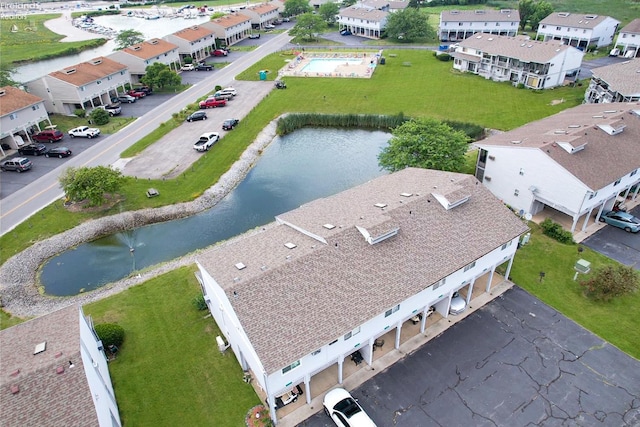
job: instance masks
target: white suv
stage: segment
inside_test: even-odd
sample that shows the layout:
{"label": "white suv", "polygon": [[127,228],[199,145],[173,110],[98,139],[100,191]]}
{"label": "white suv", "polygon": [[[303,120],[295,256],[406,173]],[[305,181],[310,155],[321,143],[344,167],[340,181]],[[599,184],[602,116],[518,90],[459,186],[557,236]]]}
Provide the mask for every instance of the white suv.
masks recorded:
{"label": "white suv", "polygon": [[237,95],[237,91],[232,87],[227,87],[216,92],[215,95],[230,95],[235,97]]}
{"label": "white suv", "polygon": [[208,132],[201,135],[198,141],[194,144],[193,148],[197,151],[203,152],[208,150],[218,141],[219,137],[219,133],[215,132]]}

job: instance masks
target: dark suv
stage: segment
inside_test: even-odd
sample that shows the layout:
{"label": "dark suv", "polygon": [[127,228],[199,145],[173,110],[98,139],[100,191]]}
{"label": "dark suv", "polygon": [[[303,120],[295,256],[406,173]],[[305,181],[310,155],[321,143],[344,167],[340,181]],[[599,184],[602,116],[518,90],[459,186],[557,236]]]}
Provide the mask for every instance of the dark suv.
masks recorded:
{"label": "dark suv", "polygon": [[231,130],[240,123],[238,119],[228,119],[224,121],[222,127],[223,130]]}
{"label": "dark suv", "polygon": [[36,134],[31,137],[33,141],[40,142],[49,142],[49,143],[61,141],[65,135],[61,131],[56,129],[57,130],[45,130],[40,132]]}
{"label": "dark suv", "polygon": [[22,157],[17,157],[4,161],[0,166],[0,170],[5,171],[15,171],[19,173],[31,169],[33,163],[29,159]]}

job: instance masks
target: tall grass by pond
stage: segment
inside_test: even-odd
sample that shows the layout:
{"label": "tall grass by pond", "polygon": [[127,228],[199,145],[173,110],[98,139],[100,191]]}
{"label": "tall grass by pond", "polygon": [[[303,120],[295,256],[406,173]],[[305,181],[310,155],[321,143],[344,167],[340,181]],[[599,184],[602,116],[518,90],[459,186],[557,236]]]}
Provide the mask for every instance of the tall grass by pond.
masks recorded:
{"label": "tall grass by pond", "polygon": [[297,113],[287,115],[279,119],[277,123],[276,133],[279,135],[285,135],[305,127],[321,127],[344,128],[377,129],[389,130],[398,126],[408,120],[402,113],[395,115],[347,114],[328,114],[306,113]]}

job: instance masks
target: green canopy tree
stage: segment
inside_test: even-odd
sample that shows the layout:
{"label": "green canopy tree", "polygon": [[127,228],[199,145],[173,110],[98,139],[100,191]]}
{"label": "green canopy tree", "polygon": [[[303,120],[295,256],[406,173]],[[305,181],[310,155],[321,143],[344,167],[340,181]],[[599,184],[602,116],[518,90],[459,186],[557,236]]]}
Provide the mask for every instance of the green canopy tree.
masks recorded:
{"label": "green canopy tree", "polygon": [[68,199],[76,202],[87,200],[89,201],[90,206],[98,206],[104,204],[105,200],[105,194],[110,193],[114,193],[122,187],[125,179],[120,171],[114,170],[105,166],[98,166],[96,167],[83,167],[77,168],[73,167],[67,168],[59,178],[59,181]]}
{"label": "green canopy tree", "polygon": [[423,38],[435,38],[435,30],[429,25],[427,15],[421,13],[419,9],[407,7],[406,9],[390,14],[385,27],[385,31],[388,37],[403,41],[408,42]]}
{"label": "green canopy tree", "polygon": [[336,21],[336,16],[339,12],[339,8],[338,4],[334,3],[323,3],[319,8],[318,13],[324,20],[329,25],[333,25]]}
{"label": "green canopy tree", "polygon": [[153,88],[161,88],[165,87],[176,86],[181,83],[181,78],[177,73],[173,71],[165,64],[157,62],[146,67],[144,76],[139,80],[144,84]]}
{"label": "green canopy tree", "polygon": [[144,35],[140,32],[132,29],[128,29],[119,32],[115,39],[116,46],[116,50],[120,50],[133,45],[140,43],[144,41]]}
{"label": "green canopy tree", "polygon": [[311,13],[305,13],[297,17],[296,24],[289,32],[289,34],[295,37],[299,37],[306,40],[314,40],[317,34],[324,30],[327,26],[327,24],[320,15],[316,15]]}
{"label": "green canopy tree", "polygon": [[520,17],[520,26],[521,30],[525,30],[525,27],[535,11],[535,4],[534,0],[520,0],[518,4],[518,8]]}
{"label": "green canopy tree", "polygon": [[552,5],[548,1],[541,0],[536,3],[534,12],[529,20],[532,30],[537,30],[540,22],[542,20],[552,13],[554,9]]}
{"label": "green canopy tree", "polygon": [[464,132],[455,130],[448,125],[434,119],[426,118],[420,119],[412,119],[393,129],[391,139],[386,147],[381,152],[378,157],[379,164],[382,168],[392,172],[409,167],[415,167],[455,172],[463,170],[468,139]]}
{"label": "green canopy tree", "polygon": [[286,0],[284,4],[285,8],[282,16],[290,17],[288,16],[295,16],[303,14],[311,11],[312,9],[309,3],[309,0]]}

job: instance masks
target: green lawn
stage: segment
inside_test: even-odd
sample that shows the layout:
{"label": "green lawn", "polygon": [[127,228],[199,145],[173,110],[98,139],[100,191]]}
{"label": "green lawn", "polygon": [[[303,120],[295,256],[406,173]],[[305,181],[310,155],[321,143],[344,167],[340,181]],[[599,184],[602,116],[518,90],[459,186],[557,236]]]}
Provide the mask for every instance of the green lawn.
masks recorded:
{"label": "green lawn", "polygon": [[[2,53],[0,60],[3,67],[8,66],[16,62],[34,61],[74,54],[90,48],[96,47],[106,43],[107,39],[99,38],[91,40],[75,42],[59,42],[65,37],[48,30],[44,25],[45,21],[59,17],[62,14],[45,14],[41,15],[28,15],[27,19],[0,19],[1,38],[0,36],[0,49]],[[13,26],[17,31],[11,32]]]}
{"label": "green lawn", "polygon": [[[487,128],[511,129],[582,103],[584,88],[562,88],[537,92],[515,88],[507,83],[496,83],[477,76],[462,74],[452,71],[452,63],[437,61],[429,51],[398,50],[386,52],[387,64],[378,67],[371,79],[286,78],[289,89],[274,91],[250,112],[241,125],[213,147],[209,155],[203,156],[190,168],[176,179],[151,181],[128,179],[122,191],[125,201],[110,211],[97,213],[93,217],[129,210],[171,204],[195,199],[220,178],[239,157],[268,122],[287,112],[390,114],[403,113],[408,116],[429,117],[475,123]],[[0,263],[19,252],[35,242],[70,228],[90,218],[91,214],[69,214],[57,201],[0,238],[0,244],[4,249],[0,254]],[[258,80],[258,70],[269,70],[268,80],[276,79],[277,72],[292,56],[290,51],[269,56],[238,76],[237,79]],[[182,124],[183,117],[179,115],[154,133],[157,137]],[[65,129],[75,123],[86,124],[86,120],[54,116],[53,121]],[[154,141],[154,136],[143,139],[128,150],[126,156],[136,152]],[[161,197],[147,198],[144,193],[148,187],[158,188]],[[563,98],[563,103],[552,106],[550,101]]]}
{"label": "green lawn", "polygon": [[259,401],[251,386],[243,381],[243,372],[231,350],[222,355],[218,350],[215,338],[221,333],[207,311],[197,311],[191,300],[202,292],[193,274],[194,268],[181,268],[129,289],[119,294],[84,307],[85,313],[91,315],[96,323],[117,323],[125,329],[126,337],[116,360],[109,363],[109,367],[122,420],[126,426],[223,426],[235,427],[243,425],[245,413]]}

